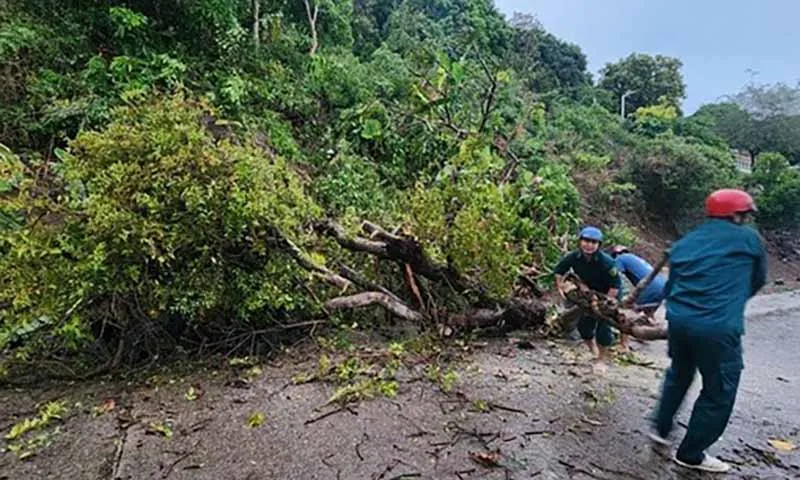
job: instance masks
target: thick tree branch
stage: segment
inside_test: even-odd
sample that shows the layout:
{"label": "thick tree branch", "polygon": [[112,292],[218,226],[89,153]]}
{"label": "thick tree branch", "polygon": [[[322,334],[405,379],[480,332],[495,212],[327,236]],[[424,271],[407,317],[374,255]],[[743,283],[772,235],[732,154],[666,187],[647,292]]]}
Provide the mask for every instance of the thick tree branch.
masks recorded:
{"label": "thick tree branch", "polygon": [[358,272],[343,264],[341,264],[339,270],[339,274],[343,277],[351,281],[357,285],[367,290],[372,290],[381,292],[391,297],[395,300],[402,303],[402,299],[386,288],[371,281]]}
{"label": "thick tree branch", "polygon": [[564,292],[567,298],[586,313],[595,317],[607,323],[621,332],[628,334],[640,339],[648,340],[667,339],[667,324],[652,325],[649,318],[645,315],[622,308],[618,302],[598,292],[590,290],[579,278],[570,274],[564,281]]}
{"label": "thick tree branch", "polygon": [[329,220],[324,222],[317,224],[315,228],[320,233],[333,237],[343,248],[353,251],[357,251],[369,253],[384,258],[390,258],[385,243],[358,238],[349,237],[342,226]]}
{"label": "thick tree branch", "polygon": [[462,314],[452,315],[447,323],[451,326],[466,328],[498,328],[502,330],[513,330],[523,328],[531,328],[541,326],[545,317],[546,307],[542,302],[530,299],[514,298],[508,302],[509,304],[506,308],[490,309],[475,309]]}
{"label": "thick tree branch", "polygon": [[327,310],[334,311],[361,308],[376,304],[381,306],[393,314],[399,317],[412,322],[421,323],[428,319],[425,315],[411,308],[404,303],[399,301],[394,297],[382,292],[365,292],[345,297],[339,297],[326,301],[324,306]]}

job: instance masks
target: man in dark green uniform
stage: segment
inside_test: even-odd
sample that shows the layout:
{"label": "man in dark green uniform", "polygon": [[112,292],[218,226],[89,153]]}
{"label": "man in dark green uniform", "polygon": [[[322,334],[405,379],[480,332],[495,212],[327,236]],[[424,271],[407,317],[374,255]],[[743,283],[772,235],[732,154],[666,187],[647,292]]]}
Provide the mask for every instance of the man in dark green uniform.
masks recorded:
{"label": "man in dark green uniform", "polygon": [[[563,276],[571,269],[589,288],[607,295],[612,298],[617,298],[621,284],[621,279],[617,270],[614,259],[599,249],[603,239],[602,231],[595,227],[588,226],[579,233],[579,249],[564,256],[554,268],[556,285],[560,295],[565,298],[562,287]],[[605,363],[606,349],[612,345],[614,337],[610,327],[605,323],[592,316],[585,315],[579,320],[578,329],[581,337],[595,357],[594,372],[603,373],[607,368]]]}
{"label": "man in dark green uniform", "polygon": [[767,273],[767,257],[762,239],[755,230],[743,224],[750,213],[757,209],[750,195],[740,190],[725,189],[714,192],[707,198],[705,207],[708,220],[673,245],[669,257],[669,276],[666,287],[667,295],[668,347],[672,363],[666,374],[651,439],[659,444],[668,446],[674,417],[699,369],[702,379],[702,390],[694,406],[686,434],[673,460],[684,467],[713,472],[724,472],[730,469],[730,465],[704,452],[724,433],[733,408],[743,365],[741,337],[744,333],[744,311],[746,302],[764,286]]}

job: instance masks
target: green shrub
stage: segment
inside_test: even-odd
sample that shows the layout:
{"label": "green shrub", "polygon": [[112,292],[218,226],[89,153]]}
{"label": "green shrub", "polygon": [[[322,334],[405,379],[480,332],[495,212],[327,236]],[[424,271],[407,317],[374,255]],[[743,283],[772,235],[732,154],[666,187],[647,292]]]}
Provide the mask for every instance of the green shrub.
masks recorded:
{"label": "green shrub", "polygon": [[394,211],[393,204],[395,192],[393,187],[381,181],[376,165],[362,157],[349,154],[347,146],[343,146],[322,168],[322,172],[316,179],[313,186],[320,204],[335,216],[350,215],[379,222]]}
{"label": "green shrub", "polygon": [[[0,261],[4,281],[0,289],[0,302],[8,302],[12,307],[1,312],[3,323],[0,332],[0,347],[16,339],[28,344],[48,340],[62,347],[78,347],[81,341],[91,340],[90,326],[104,320],[124,331],[140,330],[146,326],[157,333],[175,315],[197,324],[244,322],[257,327],[275,321],[280,312],[306,308],[306,299],[296,287],[308,277],[280,248],[281,235],[302,246],[307,238],[307,224],[319,214],[319,208],[307,197],[297,175],[283,159],[248,145],[215,140],[200,120],[205,115],[214,115],[206,106],[177,97],[117,111],[106,130],[81,133],[61,155],[55,179],[46,186],[29,177],[21,182],[18,194],[3,199],[4,206],[25,210],[25,227],[2,237],[2,248],[8,252]],[[42,196],[43,188],[61,188],[60,195]]]}
{"label": "green shrub", "polygon": [[629,246],[634,245],[637,239],[636,235],[632,229],[627,225],[623,223],[615,223],[608,228],[604,229],[605,236],[606,238],[604,243],[609,246],[618,245],[624,245]]}
{"label": "green shrub", "polygon": [[786,228],[795,229],[800,219],[800,171],[791,167],[787,159],[779,153],[762,153],[757,158],[752,175],[748,180],[748,184],[756,191],[755,200],[759,209],[757,220],[760,226],[770,229]]}
{"label": "green shrub", "polygon": [[741,183],[732,158],[728,151],[708,146],[687,144],[679,138],[671,137],[664,137],[642,143],[635,153],[629,156],[625,168],[625,175],[639,189],[648,209],[666,220],[679,223],[701,211],[705,197],[716,188],[733,186]]}
{"label": "green shrub", "polygon": [[433,258],[441,262],[449,261],[460,271],[472,276],[487,288],[490,294],[502,297],[509,293],[521,262],[525,259],[526,249],[515,241],[521,218],[515,208],[515,187],[509,184],[499,185],[494,181],[501,171],[504,162],[478,140],[470,139],[462,144],[459,154],[453,157],[430,185],[419,184],[412,190],[406,220],[412,232],[419,237]]}

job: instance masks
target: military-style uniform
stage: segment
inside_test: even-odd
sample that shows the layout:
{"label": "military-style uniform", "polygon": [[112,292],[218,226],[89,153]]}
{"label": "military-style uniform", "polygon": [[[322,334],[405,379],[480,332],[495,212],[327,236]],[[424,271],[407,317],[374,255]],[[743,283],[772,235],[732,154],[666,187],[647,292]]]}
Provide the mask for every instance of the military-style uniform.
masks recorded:
{"label": "military-style uniform", "polygon": [[662,395],[656,414],[656,430],[665,439],[673,427],[673,419],[698,369],[702,377],[703,388],[693,410],[686,435],[676,454],[677,459],[688,464],[700,464],[704,457],[704,451],[718,439],[727,426],[734,405],[743,364],[741,338],[744,333],[744,312],[746,302],[765,285],[767,272],[767,257],[761,236],[750,227],[722,219],[710,219],[675,243],[670,253],[667,293],[668,347],[672,362],[664,381]]}
{"label": "military-style uniform", "polygon": [[[565,255],[554,268],[554,272],[559,275],[565,275],[571,268],[590,289],[606,294],[613,288],[620,290],[622,282],[614,260],[607,254],[599,250],[589,257],[583,254],[579,249]],[[614,340],[613,334],[610,327],[605,323],[590,315],[585,315],[578,321],[578,330],[582,339],[587,340],[596,338],[598,344],[605,347],[611,346]]]}

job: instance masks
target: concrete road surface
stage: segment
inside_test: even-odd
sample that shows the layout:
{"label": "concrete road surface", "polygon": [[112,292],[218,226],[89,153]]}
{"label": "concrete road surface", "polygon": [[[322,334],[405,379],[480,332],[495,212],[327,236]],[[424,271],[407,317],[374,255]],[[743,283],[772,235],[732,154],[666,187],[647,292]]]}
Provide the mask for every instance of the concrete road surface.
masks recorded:
{"label": "concrete road surface", "polygon": [[[0,426],[6,433],[13,424],[35,412],[36,402],[62,397],[71,408],[68,416],[37,454],[24,462],[8,451],[0,455],[0,478],[139,479],[388,479],[415,478],[444,479],[688,479],[713,478],[683,470],[648,446],[645,419],[654,407],[667,358],[665,341],[638,346],[636,365],[620,356],[605,377],[593,376],[581,343],[542,341],[525,350],[506,338],[477,346],[458,367],[459,381],[449,394],[427,380],[423,365],[402,370],[398,395],[393,399],[377,398],[340,410],[324,405],[336,387],[326,383],[291,384],[292,375],[315,369],[316,357],[264,367],[263,372],[247,389],[226,382],[225,372],[195,371],[185,375],[165,373],[148,382],[71,385],[25,390],[0,390]],[[749,305],[745,352],[746,365],[737,405],[728,430],[712,452],[735,464],[735,470],[725,478],[800,479],[800,453],[776,449],[769,440],[780,440],[800,446],[800,294],[760,296]],[[99,416],[91,408],[114,399],[114,408]],[[264,414],[263,425],[253,429],[247,422],[255,412]],[[195,400],[186,399],[189,385],[199,386],[204,394]],[[170,424],[170,439],[153,429],[154,424]],[[678,417],[684,425],[688,418],[690,402]],[[697,381],[689,398],[692,403],[700,385]]]}

